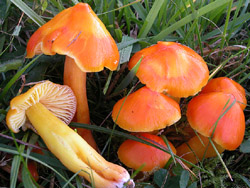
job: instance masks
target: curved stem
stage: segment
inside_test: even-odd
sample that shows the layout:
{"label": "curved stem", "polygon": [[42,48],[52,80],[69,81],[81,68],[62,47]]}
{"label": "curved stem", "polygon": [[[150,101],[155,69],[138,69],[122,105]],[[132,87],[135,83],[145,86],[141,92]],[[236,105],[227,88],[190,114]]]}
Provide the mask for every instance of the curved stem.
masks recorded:
{"label": "curved stem", "polygon": [[[86,72],[82,72],[78,67],[73,59],[67,56],[66,56],[64,68],[64,84],[69,86],[73,91],[76,97],[77,101],[77,108],[75,116],[73,120],[74,121],[79,123],[88,124],[90,123],[90,119],[89,112],[87,97],[86,90]],[[77,130],[78,134],[90,144],[93,148],[97,150],[98,149],[96,143],[90,130],[85,129],[81,128],[77,128]]]}
{"label": "curved stem", "polygon": [[55,116],[47,109],[41,103],[37,103],[26,110],[26,114],[28,118],[37,131],[51,152],[71,171],[80,175],[84,177],[96,187],[108,187],[110,188],[123,187],[123,184],[127,182],[130,178],[128,172],[123,168],[115,164],[111,163],[107,161],[98,153],[84,140],[73,130],[67,125]]}

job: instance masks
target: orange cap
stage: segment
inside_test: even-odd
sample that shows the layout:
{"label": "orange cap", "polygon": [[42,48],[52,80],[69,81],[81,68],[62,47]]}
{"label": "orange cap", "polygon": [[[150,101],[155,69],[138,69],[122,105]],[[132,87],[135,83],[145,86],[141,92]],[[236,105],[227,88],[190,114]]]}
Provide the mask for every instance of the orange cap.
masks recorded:
{"label": "orange cap", "polygon": [[220,77],[218,78],[217,78],[210,80],[206,86],[202,89],[201,94],[211,92],[221,92],[230,94],[234,95],[234,96],[241,107],[244,110],[246,106],[247,100],[246,101],[246,96],[244,88],[239,84],[231,79],[226,77]]}
{"label": "orange cap", "polygon": [[131,94],[127,98],[125,97],[117,102],[114,107],[112,113],[112,117],[115,122],[122,128],[131,132],[148,132],[161,129],[171,125],[178,121],[181,117],[180,108],[178,103],[169,97],[163,94],[156,92],[152,91],[146,87],[142,87],[142,88]]}
{"label": "orange cap", "polygon": [[[142,169],[142,171],[153,171],[164,167],[168,160],[170,159],[171,155],[163,151],[152,146],[147,145],[136,141],[131,140],[127,140],[119,147],[118,152],[118,156],[122,163],[123,163],[127,166],[134,169],[137,169],[143,165],[145,165]],[[140,138],[153,143],[153,144],[160,145],[163,147],[167,149],[167,146],[162,138],[158,136],[149,134],[147,133],[139,133]],[[176,150],[173,145],[169,142],[170,147],[174,154],[176,153]]]}
{"label": "orange cap", "polygon": [[[177,152],[177,155],[190,162],[194,164],[195,164],[199,161],[202,161],[203,157],[204,159],[207,158],[216,157],[217,155],[212,146],[209,142],[209,140],[208,138],[201,135],[198,136],[200,137],[196,136],[192,137],[187,143],[184,143],[176,148]],[[216,148],[220,154],[221,153],[224,151],[224,150],[225,149],[215,143]],[[192,166],[186,163],[187,166],[190,167]]]}
{"label": "orange cap", "polygon": [[142,59],[139,68],[136,74],[140,81],[148,87],[153,90],[159,92],[165,91],[171,95],[175,97],[186,97],[194,95],[200,91],[208,82],[209,74],[208,68],[206,63],[201,56],[191,49],[187,47],[177,43],[173,42],[158,42],[157,44],[150,47],[144,49],[136,53],[130,60],[128,66],[131,70],[142,57]]}
{"label": "orange cap", "polygon": [[243,139],[244,135],[245,127],[245,120],[243,111],[238,103],[234,103],[230,109],[229,108],[235,99],[232,94],[226,94],[222,92],[212,92],[208,93],[202,94],[195,97],[189,102],[187,110],[187,117],[191,127],[201,134],[207,137],[210,137],[215,127],[216,122],[225,110],[228,110],[224,115],[218,122],[213,136],[213,140],[222,147],[228,150],[233,150],[237,148],[241,143]]}
{"label": "orange cap", "polygon": [[79,3],[73,7],[64,10],[57,15],[51,20],[38,29],[31,37],[27,45],[27,58],[32,58],[35,54],[39,54],[43,53],[47,55],[53,55],[57,53],[59,54],[66,55],[74,59],[80,69],[85,72],[95,72],[103,70],[104,66],[114,71],[117,68],[119,60],[119,54],[117,46],[114,40],[101,21],[93,11],[89,5],[85,3]]}

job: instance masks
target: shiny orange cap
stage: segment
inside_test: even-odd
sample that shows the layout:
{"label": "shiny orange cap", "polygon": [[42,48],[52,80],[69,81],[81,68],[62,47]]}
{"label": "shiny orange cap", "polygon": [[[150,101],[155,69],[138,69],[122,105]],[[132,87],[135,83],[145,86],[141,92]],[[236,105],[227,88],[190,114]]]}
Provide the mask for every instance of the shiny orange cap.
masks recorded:
{"label": "shiny orange cap", "polygon": [[146,87],[142,87],[142,88],[131,94],[127,98],[125,97],[117,102],[114,107],[112,113],[112,117],[115,122],[122,128],[131,132],[148,132],[156,130],[162,129],[173,124],[178,121],[181,117],[180,108],[178,103],[172,99],[165,95],[157,92],[152,91]]}
{"label": "shiny orange cap", "polygon": [[201,94],[205,93],[214,92],[221,92],[230,94],[234,95],[234,96],[243,110],[245,109],[247,101],[246,98],[245,90],[244,89],[241,85],[229,78],[225,77],[220,77],[218,78],[217,78],[210,80],[206,86],[202,89]]}
{"label": "shiny orange cap", "polygon": [[202,94],[195,97],[189,102],[187,110],[187,117],[191,127],[201,134],[207,137],[210,137],[215,127],[216,122],[221,115],[227,110],[228,110],[224,115],[218,122],[213,136],[213,140],[222,147],[228,150],[235,150],[241,143],[243,139],[245,130],[245,120],[243,111],[238,103],[234,103],[231,108],[230,104],[231,105],[235,99],[232,94],[226,94],[222,92],[209,92],[211,93]]}
{"label": "shiny orange cap", "polygon": [[[163,151],[152,146],[147,145],[136,141],[131,140],[127,140],[119,147],[118,152],[118,157],[121,161],[123,163],[127,166],[134,169],[137,169],[143,165],[145,165],[142,169],[142,171],[148,171],[150,172],[164,167],[168,160],[170,159],[171,155]],[[167,149],[167,146],[162,138],[158,136],[149,134],[147,133],[139,133],[140,138],[153,143],[153,144],[160,145],[165,148]],[[174,154],[176,154],[176,150],[173,145],[169,142],[170,147]]]}
{"label": "shiny orange cap", "polygon": [[27,58],[32,58],[35,54],[39,54],[43,53],[47,55],[53,55],[57,53],[59,54],[66,55],[74,59],[80,69],[85,72],[95,72],[103,70],[104,66],[114,71],[117,68],[119,60],[119,54],[117,46],[114,40],[101,21],[93,11],[89,5],[85,3],[79,3],[73,7],[64,10],[57,15],[52,19],[37,30],[31,37],[27,45]]}
{"label": "shiny orange cap", "polygon": [[128,66],[131,70],[142,57],[142,61],[136,74],[140,81],[148,87],[153,90],[159,92],[165,91],[171,95],[175,97],[186,97],[194,95],[200,91],[208,82],[209,74],[208,68],[206,63],[201,56],[191,49],[187,47],[177,43],[173,42],[158,42],[157,44],[150,47],[144,49],[136,53],[130,60]]}

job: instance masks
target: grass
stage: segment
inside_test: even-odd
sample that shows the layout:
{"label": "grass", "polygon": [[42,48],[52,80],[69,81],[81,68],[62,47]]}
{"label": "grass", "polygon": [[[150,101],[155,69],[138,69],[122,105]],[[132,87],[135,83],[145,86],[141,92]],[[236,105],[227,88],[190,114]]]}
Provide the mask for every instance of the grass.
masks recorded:
{"label": "grass", "polygon": [[[129,138],[151,145],[158,146],[139,138],[133,136],[116,126],[113,132],[114,123],[110,117],[110,113],[116,101],[127,95],[139,83],[135,75],[136,69],[130,72],[126,69],[126,63],[134,53],[159,41],[177,41],[197,51],[207,62],[210,72],[210,78],[224,76],[230,77],[243,86],[246,90],[247,99],[249,99],[250,73],[249,68],[250,60],[249,56],[250,40],[250,23],[249,0],[213,0],[209,1],[199,0],[194,1],[188,0],[146,0],[142,1],[126,0],[86,0],[101,19],[116,41],[121,55],[119,69],[113,72],[107,70],[97,73],[88,74],[87,83],[91,120],[93,133],[104,157],[111,162],[122,165],[117,157],[117,150],[122,141]],[[0,4],[0,72],[0,120],[1,124],[0,145],[0,187],[35,187],[39,185],[43,187],[83,187],[91,185],[80,177],[68,171],[47,149],[43,150],[45,155],[29,152],[37,140],[42,149],[46,147],[40,138],[30,130],[16,134],[11,133],[6,126],[5,117],[8,110],[10,100],[21,92],[27,90],[27,86],[20,88],[23,84],[47,79],[57,83],[63,83],[63,57],[59,55],[51,56],[40,55],[31,60],[25,59],[25,51],[27,42],[34,31],[53,17],[62,10],[76,4],[77,0],[72,1],[58,0],[47,1],[15,0],[2,0]],[[217,158],[203,160],[203,164],[191,169],[198,178],[193,177],[178,164],[174,164],[173,160],[165,166],[171,168],[171,174],[168,168],[159,170],[152,174],[144,174],[142,179],[137,178],[136,187],[158,187],[250,187],[250,160],[249,147],[246,146],[250,139],[250,109],[249,104],[245,110],[246,127],[244,145],[235,151],[226,151],[221,155],[221,159]],[[183,115],[181,121],[170,127],[165,129],[163,133],[166,138],[176,146],[187,140],[183,128],[186,122],[185,108],[191,97],[181,100]],[[38,163],[40,179],[37,183],[33,181],[27,169],[27,159],[32,159]],[[225,164],[234,181],[230,181],[224,166]],[[85,125],[72,123],[72,126],[88,127]],[[129,169],[130,174],[134,172]]]}

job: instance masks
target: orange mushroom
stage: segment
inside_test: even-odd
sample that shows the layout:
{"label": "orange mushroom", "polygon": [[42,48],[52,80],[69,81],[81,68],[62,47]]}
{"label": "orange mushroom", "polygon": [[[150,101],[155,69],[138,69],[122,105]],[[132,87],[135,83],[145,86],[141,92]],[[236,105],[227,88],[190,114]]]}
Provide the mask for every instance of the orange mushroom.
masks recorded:
{"label": "orange mushroom", "polygon": [[[143,171],[151,172],[164,167],[167,162],[171,157],[171,155],[163,151],[152,146],[132,140],[126,140],[126,141],[122,143],[118,150],[118,156],[122,163],[123,163],[127,166],[134,169],[138,169],[143,166],[144,167],[140,170]],[[158,136],[149,134],[147,133],[139,133],[140,138],[153,143],[153,144],[157,144],[167,149],[167,146],[162,138]],[[173,145],[169,142],[169,144],[173,153],[176,154],[176,150]]]}
{"label": "orange mushroom", "polygon": [[126,97],[120,100],[115,104],[113,108],[112,115],[113,121],[117,123],[120,127],[131,132],[148,132],[161,129],[171,125],[178,121],[181,117],[180,108],[178,103],[169,97],[161,93],[153,91],[146,87],[143,87]]}
{"label": "orange mushroom", "polygon": [[229,78],[225,77],[220,77],[218,78],[217,78],[210,80],[206,86],[202,89],[201,94],[205,93],[214,92],[221,92],[231,94],[235,97],[237,101],[240,105],[243,111],[245,109],[247,101],[246,98],[245,90],[244,89],[241,85]]}
{"label": "orange mushroom", "polygon": [[158,42],[157,44],[144,49],[134,54],[134,55],[130,60],[128,64],[129,69],[132,69],[141,58],[142,58],[140,65],[136,74],[142,83],[152,90],[159,92],[165,91],[169,94],[175,97],[186,97],[194,95],[200,91],[207,83],[209,78],[209,73],[207,65],[200,55],[199,56],[196,52],[189,48],[180,44],[173,42]]}
{"label": "orange mushroom", "polygon": [[243,139],[244,135],[245,127],[245,120],[243,111],[240,106],[237,102],[233,103],[236,98],[231,94],[226,94],[222,92],[212,92],[208,93],[201,94],[195,97],[189,102],[187,110],[187,118],[192,128],[202,135],[207,137],[211,137],[216,143],[222,147],[227,150],[233,150],[237,148],[241,143]]}
{"label": "orange mushroom", "polygon": [[[101,21],[93,11],[89,5],[85,3],[78,3],[78,4],[70,8],[64,10],[57,15],[51,20],[38,29],[31,37],[27,45],[27,58],[32,58],[35,54],[39,54],[43,53],[47,55],[61,54],[66,56],[64,74],[64,84],[69,85],[75,94],[77,99],[77,110],[74,121],[87,124],[90,122],[86,91],[86,72],[97,72],[103,70],[105,66],[111,70],[115,70],[117,68],[119,60],[119,54],[118,49],[114,40]],[[78,129],[79,134],[93,147],[97,148],[96,144],[90,131]]]}
{"label": "orange mushroom", "polygon": [[[209,142],[209,140],[207,137],[200,135],[199,136],[195,136],[190,139],[187,143],[184,143],[176,148],[177,154],[177,155],[190,162],[194,164],[195,164],[202,160],[203,159],[214,157],[218,156],[217,155],[212,146]],[[220,154],[221,153],[225,150],[225,149],[215,143],[216,148]],[[185,164],[189,167],[191,167],[192,166],[186,163]]]}

